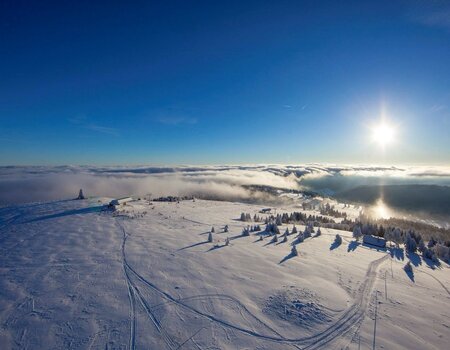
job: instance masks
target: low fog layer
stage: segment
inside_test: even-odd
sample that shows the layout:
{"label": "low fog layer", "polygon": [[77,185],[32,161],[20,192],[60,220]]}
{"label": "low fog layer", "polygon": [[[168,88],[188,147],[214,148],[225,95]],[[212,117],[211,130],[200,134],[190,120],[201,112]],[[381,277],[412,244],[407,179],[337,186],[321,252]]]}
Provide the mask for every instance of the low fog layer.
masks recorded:
{"label": "low fog layer", "polygon": [[359,166],[327,166],[314,164],[302,166],[260,165],[239,166],[165,167],[89,167],[70,166],[50,167],[0,167],[0,205],[73,198],[81,187],[87,196],[102,196],[113,197],[134,195],[139,196],[150,194],[154,197],[169,195],[184,196],[195,196],[212,199],[245,201],[258,200],[267,200],[266,194],[248,190],[248,185],[261,185],[290,190],[310,190],[329,195],[333,195],[364,185],[394,185],[417,184],[450,186],[450,169],[442,167],[426,168],[417,167],[411,168]]}

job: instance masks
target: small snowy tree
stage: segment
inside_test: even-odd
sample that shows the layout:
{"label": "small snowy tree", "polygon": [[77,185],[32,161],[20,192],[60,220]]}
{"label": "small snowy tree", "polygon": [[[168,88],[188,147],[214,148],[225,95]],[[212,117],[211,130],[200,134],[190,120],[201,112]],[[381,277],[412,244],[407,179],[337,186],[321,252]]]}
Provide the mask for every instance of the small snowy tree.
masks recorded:
{"label": "small snowy tree", "polygon": [[415,239],[411,236],[412,235],[408,232],[405,239],[405,247],[407,251],[412,253],[416,251],[417,247],[417,245]]}
{"label": "small snowy tree", "polygon": [[303,233],[303,238],[307,238],[311,237],[311,233],[309,229],[309,227],[305,227],[305,229]]}
{"label": "small snowy tree", "polygon": [[321,232],[320,227],[319,227],[316,233],[316,236],[320,236],[321,234]]}
{"label": "small snowy tree", "polygon": [[284,233],[284,234],[286,237],[290,234],[289,231],[288,227],[286,227],[286,229]]}
{"label": "small snowy tree", "polygon": [[335,242],[337,246],[338,245],[342,244],[342,237],[338,234],[336,234],[335,238]]}
{"label": "small snowy tree", "polygon": [[296,226],[294,225],[292,230],[292,234],[297,234],[298,233],[297,230]]}
{"label": "small snowy tree", "polygon": [[284,235],[282,242],[285,243],[289,240],[288,239],[287,235]]}
{"label": "small snowy tree", "polygon": [[438,258],[439,258],[444,261],[449,262],[450,258],[450,248],[440,243],[439,243],[437,244],[436,244],[434,248],[433,248]]}
{"label": "small snowy tree", "polygon": [[214,227],[211,228],[211,233],[214,233],[215,231]]}
{"label": "small snowy tree", "polygon": [[399,244],[402,243],[402,234],[399,228],[396,228],[392,233],[392,240],[399,248]]}
{"label": "small snowy tree", "polygon": [[359,225],[355,225],[353,232],[353,236],[358,242],[361,237],[362,237],[362,233],[361,228]]}
{"label": "small snowy tree", "polygon": [[278,242],[278,236],[275,234],[273,237],[272,242],[274,243]]}
{"label": "small snowy tree", "polygon": [[240,220],[245,222],[246,221],[246,217],[245,213],[242,212],[240,218]]}
{"label": "small snowy tree", "polygon": [[384,237],[387,242],[392,241],[393,241],[393,234],[391,229],[387,229],[384,234]]}
{"label": "small snowy tree", "polygon": [[211,243],[213,242],[213,237],[212,232],[209,232],[208,237],[208,242]]}
{"label": "small snowy tree", "polygon": [[83,193],[83,191],[81,188],[79,191],[79,194],[77,198],[78,200],[82,200],[86,198],[85,197]]}
{"label": "small snowy tree", "polygon": [[242,232],[242,236],[248,236],[250,235],[249,228],[247,227],[245,227]]}
{"label": "small snowy tree", "polygon": [[276,225],[280,226],[281,224],[282,226],[282,219],[280,215],[278,213],[276,220]]}
{"label": "small snowy tree", "polygon": [[225,225],[224,230],[224,232],[228,232],[229,230],[229,229],[228,225]]}
{"label": "small snowy tree", "polygon": [[431,248],[435,246],[437,242],[432,236],[431,238],[428,242],[427,246],[429,247],[427,248]]}
{"label": "small snowy tree", "polygon": [[227,237],[225,241],[225,245],[228,246],[230,241],[228,237]]}

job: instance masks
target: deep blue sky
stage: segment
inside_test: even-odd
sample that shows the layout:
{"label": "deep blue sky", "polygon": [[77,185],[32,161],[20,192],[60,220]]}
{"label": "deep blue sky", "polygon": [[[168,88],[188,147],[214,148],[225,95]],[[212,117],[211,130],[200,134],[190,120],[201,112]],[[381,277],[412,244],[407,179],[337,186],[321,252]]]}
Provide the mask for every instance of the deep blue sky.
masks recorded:
{"label": "deep blue sky", "polygon": [[[381,1],[331,2],[315,1],[154,1],[132,2],[57,1],[53,3],[9,0],[0,4],[0,164],[80,164],[261,163],[291,163],[308,162],[405,164],[416,163],[450,164],[450,6],[447,2]],[[372,143],[368,125],[379,119],[382,108],[393,124],[398,125],[397,142],[383,151]]]}

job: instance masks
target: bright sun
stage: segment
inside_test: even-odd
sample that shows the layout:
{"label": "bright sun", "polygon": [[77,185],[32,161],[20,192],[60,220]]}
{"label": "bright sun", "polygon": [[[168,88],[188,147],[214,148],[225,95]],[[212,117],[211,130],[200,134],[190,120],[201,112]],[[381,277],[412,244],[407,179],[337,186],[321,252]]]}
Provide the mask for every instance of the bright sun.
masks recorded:
{"label": "bright sun", "polygon": [[383,121],[378,125],[374,126],[372,129],[372,140],[384,148],[385,147],[393,142],[395,137],[395,128],[392,126]]}

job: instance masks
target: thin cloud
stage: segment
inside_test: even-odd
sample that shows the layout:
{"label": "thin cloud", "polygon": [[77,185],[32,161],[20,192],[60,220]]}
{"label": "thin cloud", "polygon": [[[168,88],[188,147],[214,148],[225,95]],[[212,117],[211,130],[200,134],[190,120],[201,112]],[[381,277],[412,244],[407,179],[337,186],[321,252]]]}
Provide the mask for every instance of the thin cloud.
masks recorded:
{"label": "thin cloud", "polygon": [[409,18],[413,21],[420,24],[431,27],[445,28],[450,30],[450,7],[447,2],[441,2],[438,1],[434,2],[426,2],[420,3],[420,6],[416,6],[411,10],[409,14]]}
{"label": "thin cloud", "polygon": [[114,136],[118,136],[120,135],[117,129],[115,128],[107,127],[94,124],[87,124],[89,125],[85,125],[84,128],[89,130],[105,134]]}
{"label": "thin cloud", "polygon": [[119,130],[118,129],[106,126],[99,125],[91,122],[84,116],[75,116],[77,117],[68,118],[68,121],[73,124],[77,125],[85,129],[96,132],[106,134],[112,136],[120,136]]}
{"label": "thin cloud", "polygon": [[156,121],[162,124],[176,126],[185,124],[186,125],[192,125],[197,123],[199,119],[195,118],[178,116],[162,116],[158,118],[157,117]]}
{"label": "thin cloud", "polygon": [[429,109],[430,113],[437,113],[443,111],[447,109],[447,106],[445,105],[435,104],[437,105],[434,105]]}

